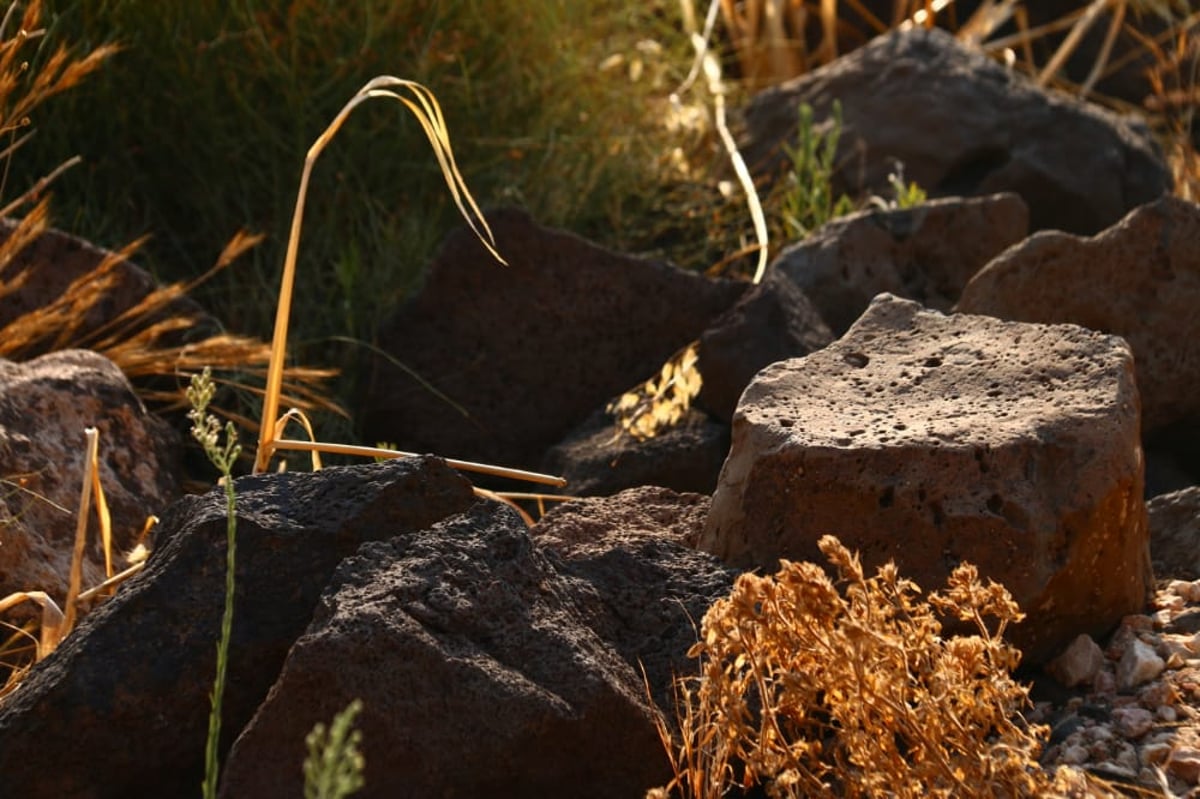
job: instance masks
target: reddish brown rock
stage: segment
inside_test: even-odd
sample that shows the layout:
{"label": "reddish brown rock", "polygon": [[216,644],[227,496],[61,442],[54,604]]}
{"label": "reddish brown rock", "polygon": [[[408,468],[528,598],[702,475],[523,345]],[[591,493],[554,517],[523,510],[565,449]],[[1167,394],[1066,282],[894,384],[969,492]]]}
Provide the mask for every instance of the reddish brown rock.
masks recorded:
{"label": "reddish brown rock", "polygon": [[367,441],[391,441],[403,450],[435,452],[444,456],[535,467],[543,454],[612,397],[656,374],[666,359],[700,334],[713,318],[737,301],[745,284],[706,278],[662,263],[616,254],[571,234],[541,227],[520,211],[499,211],[487,215],[508,266],[499,265],[467,230],[451,235],[434,261],[423,289],[382,327],[378,342],[389,357],[377,357],[358,414]]}
{"label": "reddish brown rock", "polygon": [[1154,497],[1147,502],[1151,554],[1155,572],[1158,577],[1168,577],[1184,580],[1200,580],[1200,486],[1194,486]]}
{"label": "reddish brown rock", "polygon": [[784,249],[772,267],[785,274],[812,302],[836,336],[845,332],[876,295],[885,292],[916,301],[933,310],[949,311],[974,273],[1006,248],[1024,239],[1028,232],[1028,209],[1020,197],[1012,193],[975,198],[952,198],[930,201],[909,209],[870,209],[831,221],[800,242]]}
{"label": "reddish brown rock", "polygon": [[1116,225],[1089,239],[1058,232],[1039,233],[994,259],[972,279],[963,292],[956,310],[1013,320],[1047,323],[1068,322],[1124,337],[1133,349],[1146,433],[1187,418],[1200,426],[1200,315],[1196,312],[1200,305],[1200,206],[1175,197],[1164,197],[1132,211]]}
{"label": "reddish brown rock", "polygon": [[834,101],[841,102],[844,124],[838,150],[835,189],[853,194],[889,194],[888,176],[901,161],[907,175],[935,197],[1016,192],[1029,206],[1031,230],[1057,229],[1090,235],[1112,224],[1133,208],[1158,197],[1171,187],[1170,173],[1147,127],[1134,117],[1121,117],[1068,96],[1039,89],[1025,76],[960,43],[947,31],[917,29],[887,33],[828,65],[757,95],[745,109],[744,157],[759,174],[779,174],[784,158],[782,143],[795,140],[800,103],[809,104],[817,121],[828,126]]}
{"label": "reddish brown rock", "polygon": [[[160,513],[180,495],[178,468],[178,437],[165,423],[147,412],[120,370],[106,358],[90,351],[65,349],[21,364],[0,360],[0,471],[0,514],[0,597],[22,590],[43,590],[59,602],[65,597],[75,536],[86,452],[85,428],[95,427],[99,434],[99,474],[112,519],[114,568],[124,568],[123,553],[134,545],[149,516]],[[99,529],[93,509],[89,523],[89,542],[82,567],[85,588],[100,583],[105,577],[104,557],[99,545]]]}
{"label": "reddish brown rock", "polygon": [[975,562],[984,576],[1004,583],[1029,617],[1011,636],[1033,663],[1052,657],[1080,632],[1099,637],[1126,615],[1143,609],[1151,586],[1136,389],[1130,352],[1122,340],[1076,327],[1008,323],[981,316],[947,316],[883,294],[841,340],[808,357],[776,364],[761,372],[744,394],[734,424],[733,441],[699,546],[740,567],[772,569],[779,558],[822,562],[816,543],[823,534],[835,534],[871,568],[891,559],[923,588],[939,587],[960,560]]}

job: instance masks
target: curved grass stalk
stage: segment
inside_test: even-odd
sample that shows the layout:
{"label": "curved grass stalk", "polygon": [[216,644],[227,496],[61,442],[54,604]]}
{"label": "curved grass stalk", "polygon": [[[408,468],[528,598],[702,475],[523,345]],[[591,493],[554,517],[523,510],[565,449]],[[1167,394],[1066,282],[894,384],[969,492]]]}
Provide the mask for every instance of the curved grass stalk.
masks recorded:
{"label": "curved grass stalk", "polygon": [[371,80],[350,99],[308,150],[302,173],[286,252],[269,365],[258,449],[255,460],[255,472],[264,472],[280,443],[274,435],[282,383],[290,309],[295,280],[295,271],[305,203],[310,175],[316,160],[354,109],[368,99],[389,98],[402,103],[418,120],[432,147],[454,202],[472,230],[490,253],[502,264],[506,263],[497,250],[492,232],[465,183],[454,159],[447,128],[440,106],[432,92],[421,84],[410,80],[388,76],[380,76]]}

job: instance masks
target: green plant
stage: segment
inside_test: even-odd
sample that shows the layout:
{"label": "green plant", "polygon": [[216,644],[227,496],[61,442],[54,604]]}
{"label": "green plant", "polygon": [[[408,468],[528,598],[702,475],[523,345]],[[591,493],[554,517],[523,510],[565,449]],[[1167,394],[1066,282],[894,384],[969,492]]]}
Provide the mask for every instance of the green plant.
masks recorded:
{"label": "green plant", "polygon": [[832,116],[825,131],[819,130],[814,120],[812,107],[807,104],[800,104],[796,143],[784,148],[791,165],[782,182],[779,204],[786,240],[802,239],[817,228],[834,218],[852,212],[855,208],[853,200],[845,194],[834,196],[833,179],[836,168],[836,154],[842,126],[841,104],[835,100],[832,106]]}
{"label": "green plant", "polygon": [[211,705],[205,754],[205,774],[202,787],[204,799],[216,799],[219,773],[219,748],[222,703],[225,686],[234,607],[236,551],[236,497],[232,472],[241,451],[236,426],[231,422],[226,422],[223,441],[220,421],[207,412],[216,390],[209,368],[192,377],[187,394],[192,407],[188,415],[193,423],[191,434],[201,446],[209,460],[221,472],[227,512],[226,543],[226,571],[224,603],[219,640],[217,646],[216,672],[211,698]]}
{"label": "green plant", "polygon": [[303,764],[305,782],[304,799],[341,799],[360,790],[365,784],[364,775],[365,761],[360,749],[362,735],[360,730],[351,728],[363,705],[361,700],[356,699],[334,717],[331,726],[327,729],[323,723],[318,722],[306,738],[308,754]]}
{"label": "green plant", "polygon": [[[1028,702],[1028,689],[1011,678],[1020,653],[1002,639],[1006,626],[1023,618],[1007,591],[995,582],[982,583],[974,566],[963,563],[951,573],[946,589],[921,600],[916,584],[901,578],[893,564],[882,566],[873,577],[865,577],[860,560],[829,535],[819,545],[833,567],[836,580],[815,564],[784,562],[775,576],[740,575],[729,598],[718,600],[704,616],[700,641],[689,654],[700,659],[700,677],[678,681],[679,733],[675,737],[661,719],[659,729],[676,774],[672,782],[650,796],[723,797],[730,788],[760,786],[775,797],[865,797],[1050,796],[1072,776],[1064,773],[1060,783],[1039,768],[1037,757],[1046,729],[1025,724],[1018,713]],[[944,630],[939,615],[965,625],[973,634],[953,635]]]}
{"label": "green plant", "polygon": [[908,209],[926,202],[928,198],[924,189],[914,181],[906,181],[904,177],[904,168],[902,163],[897,161],[893,172],[889,173],[888,180],[892,196],[888,198],[873,195],[869,200],[869,205],[885,210],[900,209]]}

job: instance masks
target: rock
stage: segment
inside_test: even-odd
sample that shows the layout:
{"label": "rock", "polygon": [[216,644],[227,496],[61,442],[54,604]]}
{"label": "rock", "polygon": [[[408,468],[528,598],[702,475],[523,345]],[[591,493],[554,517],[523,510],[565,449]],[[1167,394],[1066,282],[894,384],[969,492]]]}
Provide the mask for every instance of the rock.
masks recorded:
{"label": "rock", "polygon": [[963,559],[978,565],[981,575],[1004,584],[1029,617],[1010,634],[1031,664],[1043,663],[1083,632],[1097,637],[1146,604],[1151,585],[1138,432],[1138,401],[1129,349],[1121,339],[1068,325],[1050,326],[1003,322],[982,316],[946,315],[882,294],[843,338],[815,354],[767,367],[746,390],[734,421],[732,442],[699,546],[737,567],[773,569],[779,558],[823,563],[816,541],[828,532],[862,555],[867,570],[890,560],[927,591],[942,586],[951,570]]}
{"label": "rock", "polygon": [[[101,355],[85,350],[63,350],[21,364],[0,360],[0,477],[0,521],[5,529],[0,547],[0,597],[22,590],[43,590],[61,603],[67,591],[87,447],[84,429],[95,426],[99,433],[99,475],[111,515],[115,570],[126,567],[121,555],[134,545],[149,516],[159,513],[180,495],[176,436],[164,422],[149,414],[118,367]],[[89,522],[88,544],[83,565],[84,588],[96,585],[105,579],[104,559],[94,509]]]}
{"label": "rock", "polygon": [[1079,634],[1063,652],[1046,666],[1046,671],[1062,685],[1068,688],[1090,683],[1103,667],[1105,659],[1103,652],[1099,646],[1089,635]]}
{"label": "rock", "polygon": [[1133,349],[1146,434],[1171,423],[1188,420],[1193,428],[1200,425],[1200,317],[1194,311],[1200,304],[1200,206],[1181,199],[1166,196],[1132,211],[1112,227],[1089,239],[1058,232],[1038,233],[994,259],[968,283],[957,306],[957,311],[1029,322],[1056,323],[1068,322],[1124,337]]}
{"label": "rock", "polygon": [[1157,654],[1154,649],[1138,639],[1134,639],[1124,650],[1118,662],[1116,674],[1118,688],[1123,691],[1128,691],[1156,678],[1161,674],[1165,667],[1165,662]]}
{"label": "rock", "polygon": [[[161,518],[157,548],[144,570],[96,610],[0,704],[0,796],[41,797],[186,797],[199,795],[216,649],[224,600],[226,519],[223,491],[177,501]],[[225,748],[264,699],[290,647],[309,622],[320,594],[339,562],[365,541],[412,534],[475,503],[471,485],[439,459],[425,457],[305,473],[274,474],[237,479],[237,593],[224,713]],[[292,742],[302,759],[303,737]],[[45,753],[55,752],[50,768]]]}
{"label": "rock", "polygon": [[711,494],[729,447],[729,426],[692,407],[679,423],[661,431],[652,438],[640,441],[617,427],[613,418],[603,411],[598,411],[564,440],[547,451],[540,468],[544,472],[564,477],[568,483],[561,491],[574,496],[609,495],[628,488],[646,485],[666,487],[678,491]]}
{"label": "rock", "polygon": [[806,355],[829,344],[834,339],[821,315],[801,290],[775,266],[769,270],[761,283],[749,289],[736,305],[712,323],[699,338],[698,367],[703,381],[697,404],[725,422],[731,421],[739,397],[754,375],[762,368],[780,360]]}
{"label": "rock", "polygon": [[1167,769],[1170,774],[1189,785],[1196,785],[1200,780],[1200,748],[1194,747],[1179,747],[1173,750],[1167,762]]}
{"label": "rock", "polygon": [[694,549],[709,507],[709,497],[654,487],[631,489],[611,497],[586,499],[563,504],[546,514],[533,529],[534,539],[561,559],[560,571],[577,579],[576,600],[590,626],[623,657],[639,675],[644,672],[657,705],[672,722],[676,713],[672,680],[677,676],[697,673],[698,663],[685,655],[697,639],[697,626],[712,603],[730,593],[736,573],[712,556]]}
{"label": "rock", "polygon": [[1112,224],[1136,206],[1159,197],[1172,186],[1161,152],[1144,124],[1068,97],[1038,89],[1030,80],[957,41],[945,31],[917,29],[887,33],[834,62],[755,96],[744,112],[746,132],[741,151],[756,174],[777,174],[783,162],[782,143],[795,139],[799,104],[809,103],[818,122],[831,119],[833,100],[841,102],[844,121],[838,150],[835,192],[886,194],[896,160],[903,162],[906,177],[922,186],[931,197],[981,195],[1010,191],[1019,194],[1029,206],[1031,230],[1054,229],[1090,235]]}
{"label": "rock", "polygon": [[304,736],[315,722],[329,719],[355,697],[364,701],[360,723],[366,767],[364,797],[634,796],[670,777],[669,765],[657,737],[640,678],[581,619],[569,586],[534,545],[519,517],[507,508],[484,504],[422,532],[367,544],[339,567],[306,633],[296,642],[269,697],[233,747],[223,779],[222,797],[300,796]]}
{"label": "rock", "polygon": [[1150,548],[1155,576],[1189,580],[1200,579],[1200,485],[1154,497],[1147,502]]}
{"label": "rock", "polygon": [[919,302],[930,309],[949,311],[973,275],[998,253],[1027,237],[1029,209],[1018,195],[1009,193],[975,198],[950,198],[930,201],[909,209],[868,209],[829,222],[801,241],[786,248],[774,262],[774,268],[786,274],[804,292],[836,335],[843,334],[878,294],[886,292]]}
{"label": "rock", "polygon": [[1140,707],[1120,707],[1113,710],[1112,718],[1114,729],[1118,734],[1126,738],[1133,739],[1140,738],[1152,729],[1155,723],[1155,716],[1151,711]]}
{"label": "rock", "polygon": [[[568,233],[540,227],[521,211],[500,211],[487,215],[508,268],[497,264],[469,231],[462,229],[449,238],[434,261],[422,290],[382,326],[378,340],[387,357],[377,357],[357,414],[367,440],[395,442],[401,450],[432,451],[445,456],[535,467],[545,452],[608,400],[657,373],[666,359],[700,334],[713,318],[736,302],[745,285],[730,280],[710,280],[663,263],[618,255]],[[387,358],[397,359],[430,385],[425,386]]]}
{"label": "rock", "polygon": [[[96,269],[116,255],[85,240],[54,229],[47,229],[20,249],[12,259],[0,266],[0,283],[6,286],[4,302],[0,304],[0,330],[26,313],[46,307],[59,300],[71,283],[86,278],[91,282],[89,288],[99,294],[98,300],[71,319],[76,331],[74,341],[80,341],[96,333],[157,289],[158,285],[151,275],[128,260],[119,260],[107,267],[103,279],[96,276]],[[159,314],[149,317],[186,316],[197,319],[198,327],[192,334],[217,332],[218,325],[187,295],[174,298]],[[18,228],[18,222],[0,217],[0,240],[8,241]],[[43,340],[24,350],[23,355],[28,356],[44,353],[50,344]],[[181,340],[168,335],[166,341]]]}

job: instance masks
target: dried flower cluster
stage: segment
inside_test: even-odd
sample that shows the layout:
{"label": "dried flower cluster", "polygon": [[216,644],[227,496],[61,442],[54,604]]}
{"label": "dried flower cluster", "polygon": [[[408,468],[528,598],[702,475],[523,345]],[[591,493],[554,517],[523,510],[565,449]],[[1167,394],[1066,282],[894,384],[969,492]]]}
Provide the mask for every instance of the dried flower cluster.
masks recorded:
{"label": "dried flower cluster", "polygon": [[[724,797],[757,785],[773,797],[922,797],[1041,796],[1069,794],[1079,775],[1050,776],[1036,763],[1046,729],[1025,724],[1018,713],[1028,702],[1028,689],[1011,678],[1021,653],[1001,639],[1006,626],[1023,618],[1005,587],[990,581],[984,586],[974,566],[962,563],[949,578],[947,588],[922,600],[917,585],[900,577],[893,563],[864,578],[861,561],[834,538],[826,535],[819,545],[837,573],[836,582],[817,564],[784,562],[776,576],[741,575],[730,596],[715,603],[704,617],[701,640],[689,654],[701,658],[701,676],[678,682],[679,735],[659,726],[676,774],[673,782],[647,796]],[[943,637],[940,617],[967,622],[976,634]]]}
{"label": "dried flower cluster", "polygon": [[663,365],[658,376],[625,393],[607,406],[607,411],[615,416],[618,428],[640,440],[649,439],[681,421],[702,387],[702,378],[698,366],[698,342],[693,342],[674,355]]}

